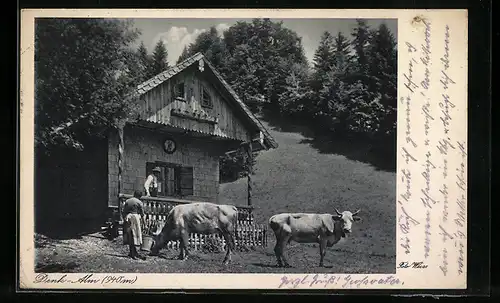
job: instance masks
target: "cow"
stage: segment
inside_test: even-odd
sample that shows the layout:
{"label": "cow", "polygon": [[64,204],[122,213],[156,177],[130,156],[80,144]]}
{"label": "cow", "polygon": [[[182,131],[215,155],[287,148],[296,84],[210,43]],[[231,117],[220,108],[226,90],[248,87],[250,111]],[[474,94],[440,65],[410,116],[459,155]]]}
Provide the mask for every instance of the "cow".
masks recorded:
{"label": "cow", "polygon": [[184,260],[188,257],[189,253],[188,246],[190,233],[207,234],[219,234],[223,236],[226,242],[226,254],[222,264],[228,264],[231,260],[231,253],[235,247],[234,235],[238,216],[238,211],[236,207],[231,205],[221,205],[205,202],[196,202],[193,203],[177,205],[171,210],[167,216],[165,224],[160,233],[155,236],[154,243],[150,253],[153,256],[158,254],[168,241],[180,241],[180,250],[179,259]]}
{"label": "cow", "polygon": [[285,247],[292,241],[299,243],[318,243],[320,250],[320,259],[319,266],[324,267],[324,258],[326,251],[326,247],[330,247],[337,243],[342,238],[346,238],[352,231],[352,223],[361,219],[358,215],[360,210],[353,213],[349,211],[340,212],[335,208],[336,214],[292,213],[285,213],[273,215],[269,220],[269,225],[276,237],[276,244],[274,250],[279,267],[291,267],[284,255]]}

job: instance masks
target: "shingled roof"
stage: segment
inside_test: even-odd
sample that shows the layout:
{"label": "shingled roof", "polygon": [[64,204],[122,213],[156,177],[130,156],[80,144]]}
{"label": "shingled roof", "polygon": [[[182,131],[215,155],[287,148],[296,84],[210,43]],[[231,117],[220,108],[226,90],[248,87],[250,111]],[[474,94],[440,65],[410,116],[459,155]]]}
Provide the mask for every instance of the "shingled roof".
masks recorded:
{"label": "shingled roof", "polygon": [[249,120],[253,124],[264,134],[264,141],[269,148],[274,148],[279,147],[277,143],[272,137],[267,130],[238,96],[236,93],[215,68],[202,53],[199,52],[172,67],[164,71],[150,79],[140,84],[133,95],[133,97],[138,97],[146,93],[184,70],[201,59],[203,59],[205,63],[210,69],[226,90],[230,94],[232,98],[231,102],[235,104]]}

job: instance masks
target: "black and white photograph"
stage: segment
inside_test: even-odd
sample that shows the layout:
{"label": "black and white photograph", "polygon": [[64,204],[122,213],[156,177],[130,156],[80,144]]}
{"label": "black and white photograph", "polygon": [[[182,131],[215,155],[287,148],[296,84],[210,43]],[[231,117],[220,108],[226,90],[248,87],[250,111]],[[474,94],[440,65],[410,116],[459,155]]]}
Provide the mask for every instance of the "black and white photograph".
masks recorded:
{"label": "black and white photograph", "polygon": [[396,148],[398,93],[398,20],[365,18],[92,18],[35,18],[34,37],[34,231],[35,273],[289,273],[396,274],[397,216]]}

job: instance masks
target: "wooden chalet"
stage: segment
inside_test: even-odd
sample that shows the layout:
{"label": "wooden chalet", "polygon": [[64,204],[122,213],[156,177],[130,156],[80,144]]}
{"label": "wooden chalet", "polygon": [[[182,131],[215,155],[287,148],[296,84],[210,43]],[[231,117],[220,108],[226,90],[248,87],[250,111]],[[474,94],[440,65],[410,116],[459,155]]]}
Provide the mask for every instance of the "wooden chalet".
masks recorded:
{"label": "wooden chalet", "polygon": [[[206,58],[198,53],[139,85],[129,101],[134,102],[140,108],[138,117],[124,122],[118,131],[110,133],[106,139],[88,143],[84,152],[67,152],[48,161],[37,158],[35,191],[37,199],[36,208],[38,220],[51,223],[58,221],[64,226],[82,226],[92,221],[94,226],[103,223],[110,210],[119,214],[122,202],[133,194],[134,190],[142,190],[146,178],[154,167],[161,167],[158,198],[143,197],[149,215],[155,217],[165,217],[168,211],[176,204],[198,201],[217,202],[219,185],[219,160],[226,152],[237,150],[244,151],[251,157],[253,151],[265,150],[278,147],[268,132]],[[249,178],[247,207],[240,201],[234,201],[247,220],[252,220],[251,193],[251,174]]]}
{"label": "wooden chalet", "polygon": [[[108,203],[110,208],[120,208],[122,202],[133,194],[134,189],[142,190],[146,178],[154,167],[160,167],[158,198],[144,198],[149,212],[163,216],[176,204],[197,201],[217,202],[219,185],[219,160],[225,153],[237,150],[245,152],[248,160],[251,160],[252,152],[276,148],[277,144],[268,132],[203,54],[198,53],[139,85],[129,102],[138,102],[140,118],[127,121],[118,132],[110,136],[108,142]],[[234,201],[251,222],[251,174],[248,176],[248,207],[241,206],[241,201]]]}

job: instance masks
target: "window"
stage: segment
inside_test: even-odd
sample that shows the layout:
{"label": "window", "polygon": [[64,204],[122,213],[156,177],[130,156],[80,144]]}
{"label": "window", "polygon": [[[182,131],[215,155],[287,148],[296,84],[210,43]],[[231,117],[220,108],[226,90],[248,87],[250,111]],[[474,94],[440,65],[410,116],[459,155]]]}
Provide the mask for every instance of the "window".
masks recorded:
{"label": "window", "polygon": [[212,106],[212,100],[210,95],[207,89],[203,87],[202,90],[202,101],[201,103],[203,107],[206,107],[211,108]]}
{"label": "window", "polygon": [[179,99],[177,98],[185,100],[185,87],[184,82],[176,82],[174,86],[174,98]]}
{"label": "window", "polygon": [[161,171],[158,180],[158,196],[161,197],[186,196],[193,195],[193,167],[183,167],[176,164],[160,162],[146,162],[146,175],[151,174],[154,167],[159,167]]}

